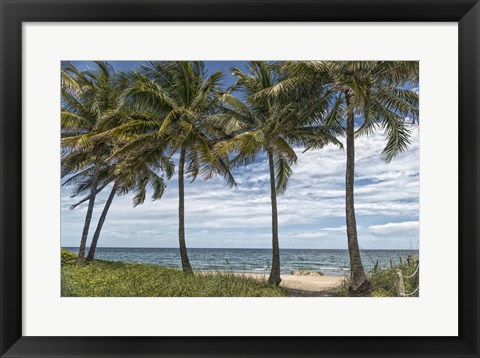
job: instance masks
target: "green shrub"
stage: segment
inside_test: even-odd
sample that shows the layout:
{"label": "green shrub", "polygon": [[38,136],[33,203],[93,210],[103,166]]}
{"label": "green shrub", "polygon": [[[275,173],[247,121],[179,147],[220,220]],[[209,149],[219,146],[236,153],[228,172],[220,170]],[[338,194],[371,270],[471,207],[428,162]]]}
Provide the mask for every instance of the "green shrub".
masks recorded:
{"label": "green shrub", "polygon": [[65,249],[61,249],[61,262],[62,266],[67,265],[71,265],[75,263],[77,258],[77,255],[70,251]]}
{"label": "green shrub", "polygon": [[95,261],[82,267],[63,263],[63,255],[62,257],[61,291],[63,297],[257,297],[264,296],[275,297],[288,296],[288,292],[283,288],[250,278],[229,273],[198,273],[194,276],[185,275],[182,271],[148,264],[139,264],[103,261]]}

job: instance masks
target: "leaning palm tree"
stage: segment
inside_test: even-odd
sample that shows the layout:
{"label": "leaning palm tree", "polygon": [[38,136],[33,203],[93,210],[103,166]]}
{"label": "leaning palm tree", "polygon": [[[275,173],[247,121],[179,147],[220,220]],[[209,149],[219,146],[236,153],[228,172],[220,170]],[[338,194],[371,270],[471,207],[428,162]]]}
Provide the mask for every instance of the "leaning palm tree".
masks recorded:
{"label": "leaning palm tree", "polygon": [[[362,135],[368,135],[378,130],[383,130],[386,136],[387,142],[381,154],[382,159],[388,163],[399,153],[407,150],[410,140],[411,124],[416,122],[418,118],[418,94],[410,89],[418,83],[418,62],[408,61],[353,61],[337,62],[306,61],[286,63],[287,71],[295,75],[299,85],[306,82],[313,83],[317,82],[323,86],[326,80],[333,100],[344,104],[340,107],[344,117],[343,125],[346,133],[346,215],[347,237],[351,271],[351,280],[349,291],[352,296],[365,296],[371,293],[372,287],[366,276],[361,259],[358,241],[354,200],[355,146],[355,138]],[[277,88],[280,92],[283,88]]]}
{"label": "leaning palm tree", "polygon": [[[117,155],[119,149],[126,145],[133,138],[125,135],[116,135],[118,127],[131,126],[132,122],[142,122],[145,118],[145,113],[136,112],[134,107],[125,103],[123,95],[122,105],[104,115],[103,121],[111,123],[103,132],[93,135],[91,139],[104,143],[110,143],[110,157],[103,159],[102,173],[99,177],[96,194],[102,191],[107,185],[112,184],[111,189],[98,221],[90,246],[87,257],[87,261],[93,261],[101,231],[107,215],[115,196],[119,196],[134,191],[133,203],[134,207],[141,204],[145,201],[148,186],[152,189],[152,200],[157,200],[161,198],[166,186],[164,178],[170,179],[173,174],[174,166],[169,157],[160,154],[153,157],[144,153],[139,156],[132,153]],[[78,183],[72,196],[80,195],[87,191],[90,193],[92,186],[92,178],[81,172],[74,177]],[[120,73],[117,79],[119,89],[123,91],[128,80],[125,74]],[[90,200],[91,194],[70,207],[72,210],[84,202]]]}
{"label": "leaning palm tree", "polygon": [[117,75],[111,66],[105,62],[96,62],[96,69],[92,70],[88,69],[81,71],[71,64],[65,65],[62,69],[62,98],[61,121],[62,149],[62,175],[64,186],[74,184],[88,177],[91,181],[88,205],[81,237],[76,265],[82,265],[84,261],[87,239],[96,197],[102,176],[105,172],[105,158],[111,154],[112,142],[99,140],[94,138],[96,134],[113,125],[115,118],[109,115],[112,111],[116,111],[121,105],[122,97]]}
{"label": "leaning palm tree", "polygon": [[187,274],[193,273],[188,256],[185,237],[185,176],[189,176],[193,182],[200,174],[206,180],[217,174],[223,175],[229,185],[235,185],[234,179],[230,172],[225,158],[214,154],[212,149],[224,131],[218,121],[220,104],[219,99],[220,88],[223,74],[220,70],[207,77],[203,62],[174,61],[176,62],[150,62],[131,74],[129,87],[126,93],[127,100],[139,112],[144,113],[144,117],[124,124],[114,130],[115,136],[129,135],[133,137],[128,144],[118,151],[117,155],[128,155],[132,153],[137,157],[147,157],[154,161],[166,152],[170,155],[179,154],[177,173],[179,198],[178,212],[179,224],[178,235],[182,269]]}
{"label": "leaning palm tree", "polygon": [[[215,149],[219,155],[233,154],[232,164],[240,165],[247,164],[252,161],[260,154],[266,154],[269,170],[272,219],[272,265],[268,282],[277,285],[281,282],[280,271],[280,259],[277,204],[277,194],[281,194],[286,190],[288,181],[293,172],[291,166],[297,162],[297,156],[293,146],[302,146],[307,149],[320,148],[329,143],[341,144],[336,140],[334,133],[327,127],[319,127],[318,118],[326,114],[328,101],[307,100],[302,90],[283,96],[267,96],[268,92],[278,84],[288,80],[280,70],[278,64],[258,61],[248,62],[248,71],[244,73],[238,69],[233,69],[233,74],[238,79],[232,89],[245,96],[245,102],[230,94],[224,94],[223,99],[226,105],[225,112],[238,120],[238,133],[234,138],[220,142]],[[322,91],[317,88],[312,88],[320,96]]]}
{"label": "leaning palm tree", "polygon": [[[129,161],[122,157],[122,160],[111,166],[108,175],[103,175],[102,188],[110,183],[111,189],[100,216],[93,236],[91,242],[86,260],[91,261],[94,259],[99,238],[109,210],[115,196],[124,195],[132,191],[136,192],[133,198],[133,206],[135,207],[141,204],[145,201],[148,187],[152,187],[152,200],[157,200],[161,198],[164,192],[166,185],[163,175],[159,175],[158,172],[165,173],[166,178],[170,179],[173,174],[173,164],[167,157],[159,161],[160,166],[155,166],[144,161],[140,158],[136,158]],[[87,177],[86,180],[90,180],[79,184],[76,189],[75,195],[88,191],[92,183],[91,179]],[[74,209],[83,202],[88,201],[88,196],[69,208]]]}

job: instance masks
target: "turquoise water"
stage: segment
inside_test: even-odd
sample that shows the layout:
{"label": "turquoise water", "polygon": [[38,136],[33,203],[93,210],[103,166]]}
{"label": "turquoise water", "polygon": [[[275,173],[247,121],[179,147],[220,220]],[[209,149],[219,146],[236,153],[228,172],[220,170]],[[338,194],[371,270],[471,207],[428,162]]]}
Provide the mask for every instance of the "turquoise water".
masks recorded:
{"label": "turquoise water", "polygon": [[[227,271],[265,274],[269,273],[271,262],[271,249],[230,249],[208,248],[189,248],[188,253],[190,262],[194,270],[209,271]],[[281,249],[281,270],[283,274],[289,274],[293,270],[305,270],[322,271],[325,275],[342,276],[349,273],[349,259],[347,250],[295,249]],[[180,258],[178,249],[174,248],[103,248],[99,247],[96,252],[96,258],[114,261],[147,263],[180,269]],[[362,250],[361,255],[365,269],[371,269],[377,260],[380,266],[389,267],[391,259],[398,264],[400,256],[405,261],[408,255],[419,255],[418,250]],[[66,247],[71,251],[77,253],[79,248]]]}

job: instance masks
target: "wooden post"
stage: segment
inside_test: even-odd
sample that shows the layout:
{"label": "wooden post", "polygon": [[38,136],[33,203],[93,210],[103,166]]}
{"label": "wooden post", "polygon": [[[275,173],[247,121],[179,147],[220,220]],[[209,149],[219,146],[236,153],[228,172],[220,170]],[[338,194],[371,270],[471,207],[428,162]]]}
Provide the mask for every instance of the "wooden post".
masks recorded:
{"label": "wooden post", "polygon": [[395,283],[398,297],[405,297],[405,291],[403,279],[403,275],[401,270],[397,269],[396,272],[396,281]]}

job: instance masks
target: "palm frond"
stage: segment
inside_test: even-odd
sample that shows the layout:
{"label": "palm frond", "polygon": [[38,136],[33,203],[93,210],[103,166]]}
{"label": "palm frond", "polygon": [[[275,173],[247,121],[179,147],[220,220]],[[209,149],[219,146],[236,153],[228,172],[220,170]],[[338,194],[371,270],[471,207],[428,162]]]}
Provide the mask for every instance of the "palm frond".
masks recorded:
{"label": "palm frond", "polygon": [[286,158],[282,155],[276,154],[278,155],[274,155],[274,165],[276,185],[276,192],[279,194],[283,194],[286,190],[289,179],[293,175],[293,171],[289,163],[289,159]]}

